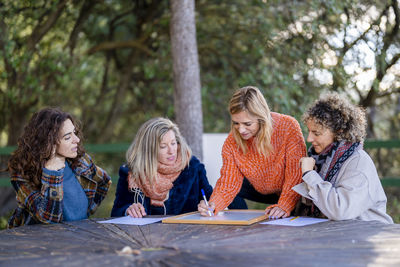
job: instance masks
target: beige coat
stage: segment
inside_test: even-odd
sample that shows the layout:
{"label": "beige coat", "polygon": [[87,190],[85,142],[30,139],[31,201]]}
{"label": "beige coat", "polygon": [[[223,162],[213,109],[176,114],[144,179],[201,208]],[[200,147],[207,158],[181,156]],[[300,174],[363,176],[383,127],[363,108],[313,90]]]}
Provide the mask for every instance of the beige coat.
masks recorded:
{"label": "beige coat", "polygon": [[349,158],[345,161],[339,171],[335,184],[333,186],[330,182],[324,181],[316,171],[311,171],[305,174],[303,178],[303,182],[291,188],[304,197],[313,201],[325,216],[332,220],[344,220],[355,219],[367,221],[374,220],[389,224],[394,223],[392,219],[386,212],[386,207],[387,199],[376,170],[376,168],[370,156],[363,150],[358,150]]}

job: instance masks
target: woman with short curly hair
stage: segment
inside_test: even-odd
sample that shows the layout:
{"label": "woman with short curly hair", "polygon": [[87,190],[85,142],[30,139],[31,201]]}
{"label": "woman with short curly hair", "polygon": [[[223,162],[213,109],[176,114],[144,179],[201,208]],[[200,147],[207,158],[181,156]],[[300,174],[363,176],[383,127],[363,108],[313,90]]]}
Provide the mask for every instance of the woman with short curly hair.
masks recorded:
{"label": "woman with short curly hair", "polygon": [[308,156],[300,160],[303,182],[292,189],[304,197],[295,210],[297,214],[319,217],[326,217],[332,220],[343,220],[356,219],[368,221],[375,220],[387,223],[393,223],[392,219],[386,212],[386,197],[378,176],[375,165],[370,157],[363,149],[363,144],[366,133],[366,120],[364,110],[341,97],[335,93],[331,93],[322,96],[312,104],[303,116],[303,121],[309,130],[307,141],[312,144],[308,151]]}
{"label": "woman with short curly hair", "polygon": [[90,156],[85,153],[81,142],[82,136],[79,124],[71,115],[56,108],[44,108],[34,114],[26,126],[22,135],[19,139],[17,149],[12,155],[8,163],[8,170],[11,176],[11,183],[16,192],[16,197],[18,206],[11,217],[8,226],[10,228],[27,224],[44,223],[54,223],[84,219],[94,212],[105,196],[111,183],[110,178],[103,170],[95,165]]}

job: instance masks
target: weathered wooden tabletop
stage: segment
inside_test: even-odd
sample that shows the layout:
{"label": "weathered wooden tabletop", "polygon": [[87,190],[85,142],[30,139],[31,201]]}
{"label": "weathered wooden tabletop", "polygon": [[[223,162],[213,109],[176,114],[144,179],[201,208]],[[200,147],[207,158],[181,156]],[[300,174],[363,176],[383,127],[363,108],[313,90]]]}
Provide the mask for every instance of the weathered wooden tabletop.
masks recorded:
{"label": "weathered wooden tabletop", "polygon": [[[236,226],[173,224],[156,223],[144,226],[98,224],[93,219],[74,222],[57,224],[24,226],[12,229],[0,231],[0,266],[148,266],[318,266],[400,266],[400,225],[387,225],[376,222],[348,221],[338,222],[332,221],[301,227],[296,227],[254,224],[250,226]],[[127,246],[133,249],[133,254],[120,254],[121,250]]]}

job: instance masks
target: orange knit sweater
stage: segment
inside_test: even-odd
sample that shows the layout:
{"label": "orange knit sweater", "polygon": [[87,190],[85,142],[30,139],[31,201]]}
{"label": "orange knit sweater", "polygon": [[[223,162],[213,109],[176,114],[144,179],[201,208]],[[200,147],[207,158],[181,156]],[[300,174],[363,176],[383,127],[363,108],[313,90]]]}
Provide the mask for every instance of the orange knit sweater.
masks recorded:
{"label": "orange knit sweater", "polygon": [[289,213],[293,210],[300,196],[294,191],[290,189],[301,182],[301,171],[299,163],[300,159],[306,155],[306,147],[299,123],[292,117],[277,113],[272,112],[273,126],[273,131],[271,139],[271,143],[273,147],[273,152],[266,157],[258,153],[252,145],[253,138],[248,141],[248,151],[244,155],[236,143],[231,132],[224,143],[222,153],[223,165],[220,172],[221,176],[217,182],[210,200],[214,202],[216,206],[216,212],[221,211],[229,205],[240,191],[244,177],[246,177],[256,190],[262,194],[268,194],[277,193],[280,197],[278,203],[272,206],[277,206]]}

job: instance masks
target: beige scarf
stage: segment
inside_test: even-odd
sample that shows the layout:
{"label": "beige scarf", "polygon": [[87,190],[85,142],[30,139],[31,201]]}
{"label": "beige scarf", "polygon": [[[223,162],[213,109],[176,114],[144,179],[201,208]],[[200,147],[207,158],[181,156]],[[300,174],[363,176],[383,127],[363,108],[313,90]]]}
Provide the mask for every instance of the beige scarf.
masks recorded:
{"label": "beige scarf", "polygon": [[173,183],[177,178],[180,174],[183,169],[181,167],[181,157],[179,152],[177,158],[174,165],[166,165],[159,162],[158,165],[156,178],[153,184],[150,184],[148,179],[137,179],[139,180],[138,184],[133,177],[131,172],[129,172],[128,179],[129,189],[139,188],[145,195],[151,199],[151,205],[156,206],[163,206],[163,203],[168,199],[169,195],[169,190],[173,187]]}

